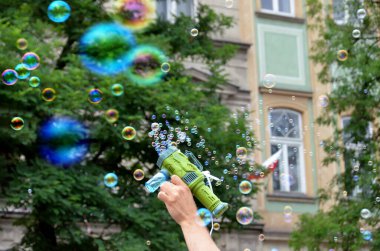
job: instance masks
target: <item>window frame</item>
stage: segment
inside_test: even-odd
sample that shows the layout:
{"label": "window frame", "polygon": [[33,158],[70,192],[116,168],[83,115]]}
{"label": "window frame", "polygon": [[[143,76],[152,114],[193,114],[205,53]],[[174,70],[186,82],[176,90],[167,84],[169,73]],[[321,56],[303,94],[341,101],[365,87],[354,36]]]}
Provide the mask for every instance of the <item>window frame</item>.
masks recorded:
{"label": "window frame", "polygon": [[295,17],[295,0],[289,0],[290,2],[290,12],[285,12],[279,11],[279,1],[282,1],[280,0],[269,0],[273,2],[272,3],[273,9],[272,10],[268,9],[264,9],[261,3],[261,0],[260,3],[261,7],[260,8],[261,12],[271,14],[285,16],[291,17]]}
{"label": "window frame", "polygon": [[[277,111],[286,111],[286,113],[290,113],[294,114],[298,117],[299,137],[295,138],[284,137],[272,136],[271,130],[269,130],[269,150],[271,155],[271,144],[281,144],[282,153],[281,154],[281,159],[285,163],[281,163],[277,168],[280,168],[280,165],[284,164],[284,168],[283,170],[286,175],[290,176],[289,168],[289,162],[288,147],[297,145],[299,150],[299,157],[298,176],[298,191],[290,191],[290,183],[286,182],[284,186],[280,181],[280,190],[274,190],[274,182],[272,185],[273,192],[301,193],[306,194],[306,170],[304,154],[304,139],[302,131],[302,113],[292,109],[288,108],[275,108],[267,114],[271,117],[272,112]],[[271,122],[272,118],[269,119],[269,125]],[[286,188],[283,191],[283,186]]]}

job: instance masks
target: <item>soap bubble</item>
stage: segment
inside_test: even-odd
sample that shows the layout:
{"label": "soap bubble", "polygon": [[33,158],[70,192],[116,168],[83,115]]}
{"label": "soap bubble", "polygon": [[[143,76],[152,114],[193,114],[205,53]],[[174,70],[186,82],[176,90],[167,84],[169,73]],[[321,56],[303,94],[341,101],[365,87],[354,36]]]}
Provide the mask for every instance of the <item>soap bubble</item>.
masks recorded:
{"label": "soap bubble", "polygon": [[355,38],[360,38],[361,34],[361,31],[358,29],[354,29],[352,32],[352,37]]}
{"label": "soap bubble", "polygon": [[342,61],[346,61],[348,58],[348,54],[347,50],[339,50],[337,53],[337,58],[338,60],[344,62]]}
{"label": "soap bubble", "polygon": [[208,209],[204,208],[201,208],[197,210],[197,215],[198,215],[200,219],[197,219],[197,222],[199,225],[206,226],[210,224],[212,220],[212,214]]}
{"label": "soap bubble", "polygon": [[23,50],[27,49],[28,45],[28,41],[26,39],[22,38],[18,39],[16,42],[16,46],[19,50]]}
{"label": "soap bubble", "polygon": [[291,206],[287,205],[286,205],[283,210],[284,215],[291,215],[293,212],[293,210]]}
{"label": "soap bubble", "polygon": [[134,139],[136,135],[136,131],[135,128],[131,127],[132,126],[129,126],[125,127],[122,131],[122,137],[126,140],[132,140]]}
{"label": "soap bubble", "polygon": [[156,5],[155,1],[149,0],[117,0],[115,3],[115,12],[117,21],[121,22],[125,26],[133,30],[140,30],[145,28],[155,20],[156,14]]}
{"label": "soap bubble", "polygon": [[143,170],[139,169],[137,169],[133,172],[133,176],[135,180],[140,181],[143,179],[144,179],[144,175],[145,175]]}
{"label": "soap bubble", "polygon": [[104,23],[95,25],[89,28],[81,38],[79,44],[79,54],[82,61],[83,65],[93,72],[102,75],[114,75],[125,71],[131,64],[129,53],[130,49],[136,44],[132,33],[126,28],[120,25],[113,23]]}
{"label": "soap bubble", "polygon": [[30,78],[29,81],[29,86],[35,88],[39,86],[40,84],[40,78],[39,78],[35,76],[34,76]]}
{"label": "soap bubble", "polygon": [[192,28],[190,32],[191,36],[196,37],[198,34],[198,29],[194,28],[193,29]]}
{"label": "soap bubble", "polygon": [[105,116],[106,120],[110,123],[114,123],[118,120],[119,116],[119,112],[115,109],[109,109],[105,112]]}
{"label": "soap bubble", "polygon": [[252,184],[251,182],[247,180],[242,180],[244,181],[241,181],[239,185],[239,189],[240,193],[245,194],[249,194],[252,190]]}
{"label": "soap bubble", "polygon": [[376,197],[375,200],[377,203],[380,203],[380,197]]}
{"label": "soap bubble", "polygon": [[165,62],[161,64],[161,68],[162,72],[167,73],[170,71],[170,64],[166,62]]}
{"label": "soap bubble", "polygon": [[363,219],[367,219],[371,217],[372,215],[372,213],[367,209],[365,208],[361,210],[360,214]]}
{"label": "soap bubble", "polygon": [[260,241],[264,241],[265,239],[265,235],[264,234],[260,234],[258,237],[259,242]]}
{"label": "soap bubble", "polygon": [[10,125],[12,129],[17,131],[22,129],[24,126],[24,120],[20,117],[15,117],[13,118],[12,119]]}
{"label": "soap bubble", "polygon": [[151,129],[154,131],[159,131],[160,130],[160,126],[159,123],[155,122],[151,124]]}
{"label": "soap bubble", "polygon": [[147,246],[150,246],[151,245],[151,241],[149,240],[147,240],[146,243]]}
{"label": "soap bubble", "polygon": [[219,231],[220,229],[220,224],[216,222],[216,223],[213,224],[213,228],[215,231]]}
{"label": "soap bubble", "polygon": [[129,59],[132,63],[132,65],[127,71],[127,75],[134,83],[142,85],[150,85],[160,82],[165,73],[161,69],[161,65],[165,62],[167,62],[167,58],[165,56],[162,51],[154,47],[145,45],[141,45],[132,50],[129,55]]}
{"label": "soap bubble", "polygon": [[118,178],[116,174],[114,173],[109,173],[104,176],[104,185],[110,188],[111,188],[115,187],[118,183]]}
{"label": "soap bubble", "polygon": [[263,83],[264,87],[269,88],[273,88],[276,84],[276,76],[272,74],[267,74],[264,76]]}
{"label": "soap bubble", "polygon": [[26,65],[21,63],[22,64],[18,64],[15,68],[16,73],[17,71],[18,77],[18,78],[23,80],[28,78],[30,75],[30,73],[27,68]]}
{"label": "soap bubble", "polygon": [[363,20],[366,16],[367,12],[366,14],[366,10],[361,8],[362,9],[358,9],[357,13],[357,17],[359,20]]}
{"label": "soap bubble", "polygon": [[251,208],[247,207],[242,207],[237,211],[236,216],[236,218],[239,224],[240,223],[242,225],[246,225],[250,224],[253,220],[253,212]]}
{"label": "soap bubble", "polygon": [[53,117],[44,123],[40,128],[38,142],[40,142],[40,153],[43,158],[55,165],[66,167],[79,162],[84,159],[88,151],[89,130],[85,126],[73,118],[67,117]]}
{"label": "soap bubble", "polygon": [[114,96],[120,96],[124,94],[124,88],[122,84],[116,83],[117,84],[113,84],[111,87],[111,91]]}
{"label": "soap bubble", "polygon": [[102,91],[96,88],[90,90],[88,95],[88,99],[90,103],[97,104],[101,102],[103,98],[103,94]]}
{"label": "soap bubble", "polygon": [[48,102],[49,102],[53,101],[56,97],[56,91],[52,88],[47,88],[43,89],[41,93],[42,99]]}
{"label": "soap bubble", "polygon": [[18,75],[16,71],[12,69],[7,69],[3,71],[2,76],[2,82],[7,85],[14,85],[17,81],[18,79]]}
{"label": "soap bubble", "polygon": [[325,95],[320,95],[318,99],[319,103],[320,106],[324,108],[328,106],[329,102],[329,98]]}
{"label": "soap bubble", "polygon": [[25,56],[22,57],[22,61],[25,66],[27,70],[34,70],[38,68],[40,64],[40,59],[38,55],[36,53],[32,52],[29,52],[23,55]]}
{"label": "soap bubble", "polygon": [[372,235],[371,231],[367,230],[365,230],[364,232],[363,230],[362,236],[364,240],[368,241],[372,240]]}
{"label": "soap bubble", "polygon": [[238,147],[236,151],[236,156],[241,159],[245,159],[247,156],[248,151],[247,150],[245,147]]}
{"label": "soap bubble", "polygon": [[53,1],[48,7],[47,13],[50,20],[57,23],[61,23],[66,21],[70,16],[71,10],[70,6],[64,1]]}
{"label": "soap bubble", "polygon": [[232,0],[226,0],[225,5],[227,8],[232,8],[234,4],[234,1]]}

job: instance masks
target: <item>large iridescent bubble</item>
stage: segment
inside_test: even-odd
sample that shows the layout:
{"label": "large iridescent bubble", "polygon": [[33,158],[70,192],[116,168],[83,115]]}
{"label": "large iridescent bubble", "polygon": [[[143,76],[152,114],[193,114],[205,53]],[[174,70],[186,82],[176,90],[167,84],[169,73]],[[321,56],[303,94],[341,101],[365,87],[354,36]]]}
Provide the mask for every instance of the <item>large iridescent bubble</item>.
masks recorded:
{"label": "large iridescent bubble", "polygon": [[80,39],[79,48],[79,52],[83,65],[96,74],[105,75],[114,75],[125,71],[131,64],[131,59],[128,52],[135,44],[135,40],[132,33],[126,28],[120,25],[113,23],[102,23],[90,27]]}
{"label": "large iridescent bubble", "polygon": [[134,30],[138,30],[142,29],[146,27],[154,21],[156,17],[156,1],[152,0],[117,0],[114,5],[115,9],[116,19],[124,25],[130,29]]}
{"label": "large iridescent bubble", "polygon": [[131,67],[128,68],[127,74],[128,78],[137,84],[142,85],[152,85],[158,83],[162,78],[165,74],[161,69],[161,65],[165,62],[167,62],[167,59],[163,52],[155,47],[146,45],[142,45],[137,47],[131,51],[129,55],[129,59],[132,63]]}
{"label": "large iridescent bubble", "polygon": [[40,153],[42,157],[52,164],[64,167],[67,167],[76,163],[77,163],[83,159],[88,150],[88,144],[89,132],[85,126],[76,120],[70,117],[53,117],[47,121],[40,127],[39,132]]}

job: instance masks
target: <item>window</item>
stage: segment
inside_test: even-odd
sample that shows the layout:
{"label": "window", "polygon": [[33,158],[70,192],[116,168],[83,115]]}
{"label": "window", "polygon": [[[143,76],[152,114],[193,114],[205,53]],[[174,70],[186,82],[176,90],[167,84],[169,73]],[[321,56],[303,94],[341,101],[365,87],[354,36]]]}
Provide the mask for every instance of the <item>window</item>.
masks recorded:
{"label": "window", "polygon": [[[344,116],[346,117],[342,117],[342,121],[343,135],[342,133],[343,142],[345,146],[346,150],[352,150],[354,154],[354,156],[352,156],[346,152],[344,153],[343,157],[345,169],[348,170],[352,169],[355,170],[355,166],[357,166],[359,171],[359,162],[354,158],[359,157],[359,156],[365,149],[365,144],[362,142],[354,142],[354,138],[351,136],[354,136],[350,133],[351,132],[344,130],[349,128],[351,123],[351,117],[349,116]],[[365,136],[367,139],[372,137],[373,129],[370,122],[366,127],[366,134]],[[361,192],[362,194],[362,188],[357,184],[352,192],[352,196],[353,198],[357,197]],[[357,127],[357,122],[356,125]]]}
{"label": "window", "polygon": [[338,24],[343,24],[347,23],[349,14],[346,2],[346,0],[333,0],[333,17],[334,21]]}
{"label": "window", "polygon": [[182,14],[187,16],[194,17],[197,4],[197,0],[157,0],[156,4],[156,8],[158,16],[166,20],[170,21],[174,21],[175,16],[178,16]]}
{"label": "window", "polygon": [[271,155],[282,149],[279,166],[275,170],[273,174],[273,187],[274,191],[293,192],[305,192],[304,156],[303,155],[304,150],[301,129],[302,127],[301,114],[295,111],[284,109],[275,109],[270,112],[269,117]]}
{"label": "window", "polygon": [[261,9],[262,11],[281,15],[294,16],[294,0],[261,0]]}

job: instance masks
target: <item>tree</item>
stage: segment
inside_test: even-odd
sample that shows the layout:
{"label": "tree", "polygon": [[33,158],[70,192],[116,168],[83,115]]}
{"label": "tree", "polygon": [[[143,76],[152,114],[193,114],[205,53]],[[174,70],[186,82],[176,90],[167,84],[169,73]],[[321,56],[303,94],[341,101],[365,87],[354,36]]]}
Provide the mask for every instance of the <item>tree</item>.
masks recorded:
{"label": "tree", "polygon": [[[224,176],[223,186],[214,187],[216,195],[233,206],[223,217],[231,221],[230,226],[234,227],[235,209],[244,204],[235,177],[223,173],[237,158],[225,158],[230,152],[234,157],[237,145],[244,146],[253,151],[255,144],[254,137],[246,122],[247,112],[237,113],[231,117],[231,112],[220,103],[216,88],[226,83],[227,76],[223,73],[223,65],[236,53],[232,45],[215,46],[210,36],[232,26],[233,19],[217,13],[205,5],[199,5],[197,17],[193,19],[182,15],[176,18],[174,24],[161,19],[144,31],[133,34],[139,44],[151,44],[163,50],[170,60],[171,70],[160,83],[152,86],[141,86],[132,82],[123,74],[104,76],[91,73],[80,63],[78,41],[89,27],[100,22],[113,22],[111,16],[103,7],[106,1],[69,1],[72,11],[69,20],[61,24],[50,22],[46,12],[50,1],[5,0],[0,3],[1,12],[0,17],[0,70],[13,69],[25,52],[16,47],[16,40],[24,37],[28,42],[28,50],[37,53],[41,59],[41,66],[31,74],[41,79],[41,85],[37,88],[29,87],[27,81],[20,80],[13,86],[0,85],[0,100],[2,113],[0,171],[1,197],[6,197],[7,205],[31,210],[15,223],[26,227],[27,231],[18,249],[31,248],[39,250],[186,250],[178,227],[169,217],[162,203],[156,199],[156,194],[147,194],[142,185],[158,170],[154,165],[158,157],[148,135],[151,122],[159,120],[165,124],[164,113],[172,128],[182,128],[192,140],[179,147],[183,150],[190,149],[215,176]],[[47,161],[39,153],[42,145],[39,130],[47,119],[58,116],[67,116],[81,122],[89,130],[89,153],[77,164],[56,166]],[[206,64],[212,74],[207,82],[197,83],[189,76],[184,73],[184,61],[190,57]],[[103,176],[110,171],[118,175],[118,188],[110,189],[103,186]],[[98,105],[88,102],[88,91],[92,88],[99,88],[103,93],[104,98]],[[137,138],[127,142],[120,136],[124,126],[132,126],[137,129]],[[57,97],[52,103],[41,100],[41,90],[48,87],[56,89]],[[107,122],[102,113],[110,107],[119,111],[119,120],[114,123]],[[25,124],[21,130],[15,131],[8,126],[13,116],[23,117]],[[238,175],[248,172],[248,162],[240,161],[231,173]],[[122,83],[125,91],[121,97],[113,96],[110,87],[116,83]],[[139,168],[145,170],[145,178],[138,182],[133,177],[133,172]],[[196,27],[199,31],[197,38],[189,35],[189,27]],[[65,138],[64,142],[58,141],[53,144],[71,144],[78,139]],[[117,225],[121,230],[111,235],[105,230]],[[98,225],[103,232],[99,234],[94,230]],[[153,120],[153,115],[162,117]],[[197,144],[203,140],[207,143]]]}
{"label": "tree", "polygon": [[[323,162],[324,166],[335,162],[339,165],[344,165],[344,171],[333,179],[329,188],[320,190],[319,196],[321,205],[327,201],[333,202],[333,206],[326,211],[321,210],[315,215],[302,215],[297,230],[292,233],[290,245],[297,250],[306,247],[310,250],[319,250],[323,245],[338,250],[362,250],[365,246],[372,250],[379,250],[380,246],[379,217],[380,190],[379,181],[379,142],[380,132],[379,121],[380,113],[379,86],[380,74],[378,70],[379,64],[379,36],[378,29],[380,14],[379,5],[374,1],[349,1],[341,6],[335,6],[335,10],[344,13],[348,13],[348,23],[338,25],[330,14],[332,9],[325,10],[321,0],[308,0],[307,4],[309,16],[312,20],[310,28],[318,32],[319,36],[314,45],[312,59],[323,67],[318,76],[322,84],[332,84],[332,91],[326,97],[321,97],[321,101],[329,105],[323,109],[323,113],[317,120],[318,124],[325,126],[331,126],[334,130],[333,136],[324,141],[324,149],[327,155]],[[343,128],[341,124],[341,118],[348,115],[345,121]]]}

